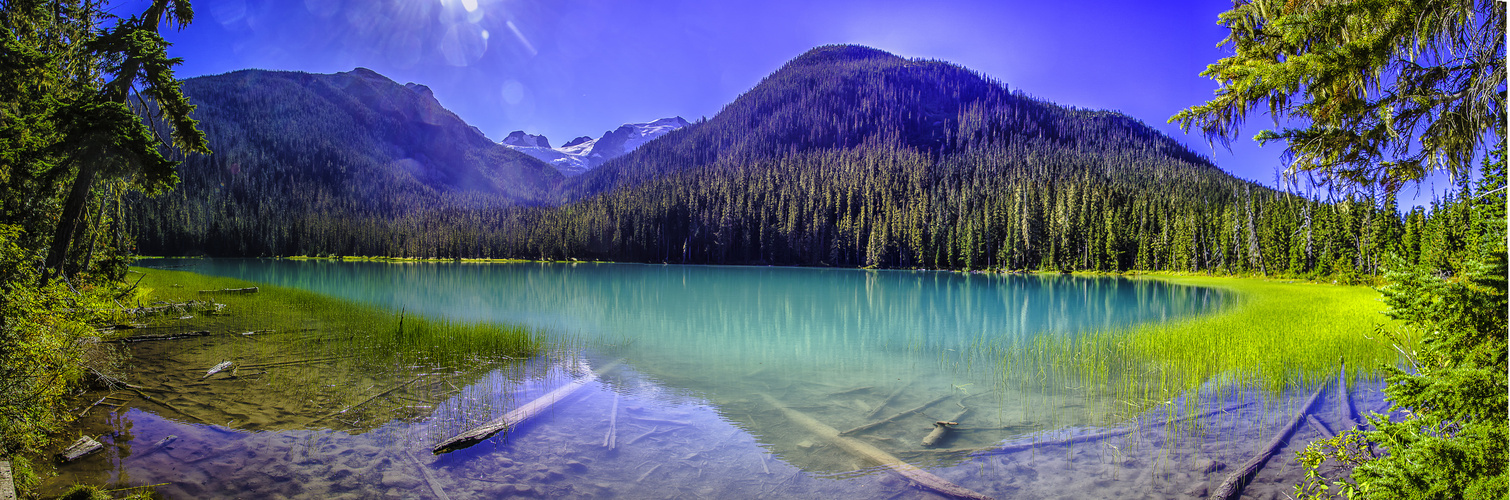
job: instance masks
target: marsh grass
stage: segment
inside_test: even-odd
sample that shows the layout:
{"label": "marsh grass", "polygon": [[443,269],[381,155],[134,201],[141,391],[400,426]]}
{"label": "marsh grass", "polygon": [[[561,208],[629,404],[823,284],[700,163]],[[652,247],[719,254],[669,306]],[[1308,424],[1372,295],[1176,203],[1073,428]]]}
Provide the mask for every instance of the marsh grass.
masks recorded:
{"label": "marsh grass", "polygon": [[[1079,394],[1108,422],[1135,416],[1159,407],[1185,406],[1189,412],[1204,401],[1253,389],[1275,400],[1289,390],[1311,388],[1336,381],[1344,362],[1351,377],[1370,379],[1381,377],[1383,368],[1401,362],[1396,347],[1374,335],[1375,327],[1389,322],[1378,292],[1371,288],[1243,278],[1161,276],[1149,278],[1176,284],[1224,290],[1227,304],[1220,312],[1176,320],[1081,332],[1072,335],[1045,334],[1012,344],[981,344],[976,349],[987,357],[979,362],[994,365],[1000,385],[1060,395]],[[1397,346],[1410,351],[1413,345]]]}
{"label": "marsh grass", "polygon": [[[133,269],[133,276],[141,278],[131,307],[210,300],[218,305],[137,318],[146,328],[113,332],[117,337],[208,330],[209,337],[125,344],[137,354],[128,376],[167,397],[166,401],[204,421],[251,429],[327,427],[366,431],[391,420],[417,420],[438,411],[454,416],[480,415],[512,403],[511,387],[549,366],[562,349],[547,349],[541,332],[513,325],[424,317],[401,310],[388,311],[299,290],[186,272],[154,269]],[[226,372],[204,380],[205,371],[223,361],[234,362]],[[260,287],[252,294],[204,293],[200,291]]]}

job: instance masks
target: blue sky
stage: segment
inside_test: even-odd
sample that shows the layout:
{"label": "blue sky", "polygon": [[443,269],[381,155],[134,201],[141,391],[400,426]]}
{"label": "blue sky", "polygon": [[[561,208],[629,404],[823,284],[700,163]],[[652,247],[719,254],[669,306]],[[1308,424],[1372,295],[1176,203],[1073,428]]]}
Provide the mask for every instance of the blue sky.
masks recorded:
{"label": "blue sky", "polygon": [[[1271,121],[1256,116],[1230,151],[1164,122],[1175,112],[1208,99],[1216,86],[1197,74],[1229,51],[1216,47],[1226,34],[1216,23],[1217,15],[1231,6],[1228,0],[1180,0],[1141,2],[1088,0],[904,1],[806,0],[723,1],[711,0],[199,0],[194,23],[181,32],[166,32],[171,55],[186,59],[178,71],[183,78],[251,68],[331,73],[365,66],[398,81],[426,84],[441,103],[497,141],[515,129],[548,136],[554,146],[580,135],[597,136],[622,124],[678,115],[691,120],[712,115],[786,61],[817,45],[840,43],[863,44],[907,57],[946,60],[983,73],[1032,95],[1065,105],[1124,112],[1184,142],[1236,176],[1273,185],[1281,162],[1279,145],[1260,148],[1249,139]],[[119,16],[140,12],[141,0],[114,5]],[[1407,187],[1400,198],[1429,197],[1430,181],[1419,190]]]}

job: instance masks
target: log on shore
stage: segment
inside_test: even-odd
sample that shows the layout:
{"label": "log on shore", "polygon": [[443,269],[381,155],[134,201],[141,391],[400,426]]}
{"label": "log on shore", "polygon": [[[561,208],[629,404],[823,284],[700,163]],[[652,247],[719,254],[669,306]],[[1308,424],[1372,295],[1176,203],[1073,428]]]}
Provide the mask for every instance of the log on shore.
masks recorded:
{"label": "log on shore", "polygon": [[1243,489],[1253,477],[1265,464],[1289,439],[1320,398],[1327,385],[1320,386],[1284,428],[1280,430],[1261,452],[1249,460],[1227,477],[1214,491],[1211,496],[1214,500],[1229,500],[1238,497]]}
{"label": "log on shore", "polygon": [[837,430],[799,411],[788,408],[768,394],[761,394],[767,403],[781,411],[788,419],[855,456],[884,467],[921,487],[953,498],[976,499],[989,499],[990,497],[954,484],[925,470],[909,464],[867,443],[854,439],[841,436]]}
{"label": "log on shore", "polygon": [[83,436],[74,442],[66,449],[57,455],[60,461],[64,463],[72,462],[90,454],[97,452],[103,449],[104,445],[89,436]]}
{"label": "log on shore", "polygon": [[583,387],[598,379],[601,375],[618,366],[622,360],[615,360],[604,365],[595,371],[588,371],[585,376],[564,385],[495,419],[446,439],[432,448],[432,453],[440,454],[469,447],[538,415]]}

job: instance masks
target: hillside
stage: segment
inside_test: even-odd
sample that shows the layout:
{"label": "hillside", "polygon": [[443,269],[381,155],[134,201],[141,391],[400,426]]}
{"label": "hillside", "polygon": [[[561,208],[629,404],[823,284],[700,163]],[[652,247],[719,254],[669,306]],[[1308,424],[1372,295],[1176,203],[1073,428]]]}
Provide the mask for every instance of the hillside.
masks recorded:
{"label": "hillside", "polygon": [[418,210],[451,205],[537,204],[563,177],[547,164],[493,142],[440,105],[425,85],[401,85],[363,67],[349,72],[325,75],[294,72],[247,70],[186,80],[183,87],[215,154],[191,157],[177,169],[181,182],[175,191],[160,198],[142,200],[148,211],[180,222],[169,226],[146,220],[138,221],[143,250],[156,253],[205,252],[222,255],[274,253],[296,249],[299,227],[316,215],[334,220],[372,216],[396,217]]}
{"label": "hillside", "polygon": [[[213,137],[263,137],[264,133],[225,133],[243,128],[299,130],[298,140],[247,147],[261,156],[237,153],[240,143],[216,144],[218,155],[185,167],[185,185],[135,225],[144,253],[205,252],[217,255],[365,255],[610,260],[614,261],[949,269],[1166,270],[1346,276],[1377,272],[1380,256],[1424,237],[1406,230],[1390,199],[1364,191],[1330,204],[1304,199],[1232,177],[1172,139],[1121,113],[1068,108],[1033,98],[964,68],[943,62],[907,59],[865,47],[831,46],[815,48],[786,64],[712,117],[668,133],[579,176],[562,179],[553,170],[520,183],[469,191],[465,175],[415,176],[423,170],[372,167],[414,163],[401,158],[471,158],[473,154],[396,147],[388,128],[427,120],[361,122],[332,109],[316,113],[202,115]],[[437,113],[457,148],[498,155],[505,145],[472,145],[482,138],[446,113]],[[297,144],[351,144],[349,137],[370,138],[373,146],[350,150],[340,163],[301,152]],[[283,172],[278,188],[246,189],[235,169]],[[386,109],[345,90],[331,93],[360,110]],[[510,140],[520,147],[549,147],[549,140],[521,133]],[[319,180],[334,177],[356,183],[353,192]],[[350,161],[367,150],[383,152],[385,160]],[[218,109],[229,98],[209,96],[201,109]],[[364,165],[369,175],[350,175],[341,165]],[[528,158],[513,165],[549,170],[547,165]],[[562,147],[584,149],[589,141],[576,138]],[[328,113],[343,122],[331,125],[315,119]],[[402,96],[421,103],[421,86]],[[491,190],[517,188],[512,199]],[[446,144],[421,140],[417,147]]]}
{"label": "hillside", "polygon": [[705,122],[670,134],[596,170],[561,184],[561,200],[574,200],[724,159],[755,160],[777,158],[796,152],[880,147],[909,149],[940,158],[985,151],[1004,160],[1020,161],[1040,151],[1074,150],[1090,157],[1136,159],[1141,161],[1105,163],[1100,168],[1120,176],[1149,174],[1151,165],[1141,160],[1156,160],[1162,165],[1180,165],[1176,170],[1226,175],[1184,146],[1136,120],[1114,112],[1076,110],[1037,100],[964,68],[946,62],[909,60],[868,47],[842,45],[818,47],[792,60]]}

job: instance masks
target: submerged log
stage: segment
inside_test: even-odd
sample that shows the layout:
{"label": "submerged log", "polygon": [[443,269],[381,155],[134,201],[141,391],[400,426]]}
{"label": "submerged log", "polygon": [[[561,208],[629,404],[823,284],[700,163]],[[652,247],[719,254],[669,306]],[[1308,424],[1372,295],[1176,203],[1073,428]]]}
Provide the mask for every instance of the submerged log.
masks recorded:
{"label": "submerged log", "polygon": [[884,400],[869,413],[866,416],[867,419],[873,418],[878,415],[881,411],[883,409],[894,400],[907,388],[911,385],[911,380],[907,383],[902,385],[896,389]]}
{"label": "submerged log", "polygon": [[[1010,444],[975,452],[973,456],[983,456],[1013,453],[1045,446],[1054,446],[1074,444],[1099,440],[1128,434],[1157,425],[1169,425],[1179,422],[1197,419],[1216,414],[1230,412],[1250,405],[1253,403],[1244,403],[1221,409],[1213,410],[1194,415],[1126,427],[1099,433],[1075,436],[1056,440]],[[969,430],[1002,430],[1015,428],[1018,426],[1005,426],[997,428],[979,428],[957,429],[962,431]]]}
{"label": "submerged log", "polygon": [[840,435],[845,436],[860,432],[895,421],[906,416],[920,412],[931,406],[940,402],[950,397],[946,394],[917,407],[900,412],[884,419],[866,424],[841,432]]}
{"label": "submerged log", "polygon": [[837,430],[799,411],[788,408],[768,394],[760,394],[768,403],[782,412],[788,419],[855,456],[884,467],[921,487],[950,497],[970,499],[990,499],[987,496],[959,486],[931,473],[903,461],[867,443],[854,439],[841,436]]}
{"label": "submerged log", "polygon": [[933,425],[933,429],[928,435],[924,437],[921,443],[923,447],[934,447],[939,441],[943,439],[951,427],[958,425],[958,422],[952,421],[936,421]]}
{"label": "submerged log", "polygon": [[611,450],[615,449],[617,444],[617,417],[620,394],[615,392],[612,408],[610,412],[609,425],[609,429],[605,435],[604,439],[603,446]]}
{"label": "submerged log", "polygon": [[619,365],[621,361],[615,360],[600,367],[596,372],[590,371],[583,377],[568,383],[534,400],[507,413],[503,416],[485,423],[444,440],[432,448],[432,453],[439,454],[465,448],[487,439],[498,433],[536,416],[581,388],[596,380],[603,374]]}
{"label": "submerged log", "polygon": [[174,333],[142,335],[127,337],[115,340],[105,341],[108,343],[128,343],[148,341],[173,340],[205,336],[210,335],[211,331],[204,330],[200,331],[195,331]]}
{"label": "submerged log", "polygon": [[1327,386],[1323,385],[1317,389],[1285,427],[1281,429],[1262,451],[1232,473],[1218,486],[1210,497],[1216,500],[1230,500],[1239,496],[1243,488],[1274,454],[1285,444],[1319,399]]}
{"label": "submerged log", "polygon": [[213,375],[229,368],[233,365],[233,361],[222,361],[222,362],[209,369],[201,379],[204,380]]}
{"label": "submerged log", "polygon": [[201,295],[220,294],[250,294],[257,293],[259,289],[258,287],[247,287],[245,288],[224,289],[216,290],[200,290],[197,292]]}
{"label": "submerged log", "polygon": [[74,442],[66,449],[57,455],[60,460],[64,463],[71,462],[103,449],[104,445],[89,436],[83,436]]}
{"label": "submerged log", "polygon": [[309,423],[312,424],[350,411],[365,405],[370,402],[413,384],[424,378],[426,375],[422,374],[407,382],[400,384],[368,397],[360,402],[338,411],[329,413],[315,419]]}

